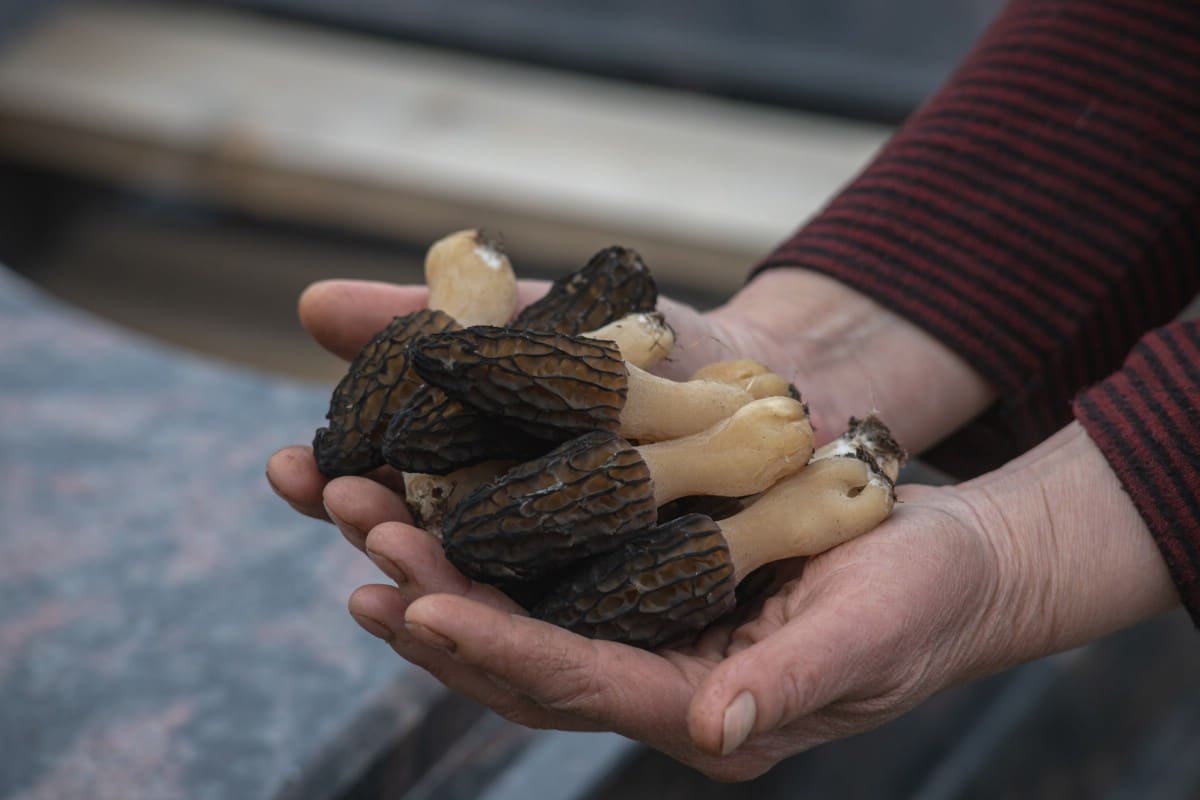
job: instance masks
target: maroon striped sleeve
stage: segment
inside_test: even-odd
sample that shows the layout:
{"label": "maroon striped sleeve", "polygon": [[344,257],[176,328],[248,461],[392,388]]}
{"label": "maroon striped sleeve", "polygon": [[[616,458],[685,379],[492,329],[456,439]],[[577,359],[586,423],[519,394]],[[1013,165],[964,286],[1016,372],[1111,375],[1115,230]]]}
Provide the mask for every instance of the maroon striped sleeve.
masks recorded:
{"label": "maroon striped sleeve", "polygon": [[1171,0],[1013,0],[942,89],[909,119],[870,165],[817,216],[767,257],[757,269],[800,266],[830,274],[916,322],[961,354],[994,385],[1002,401],[926,458],[963,476],[995,467],[1031,446],[1070,420],[1073,394],[1112,372],[1142,333],[1171,319],[1200,288],[1200,2]]}
{"label": "maroon striped sleeve", "polygon": [[1200,627],[1200,319],[1176,323],[1148,333],[1134,348],[1120,371],[1078,395],[1074,404],[1075,415],[1108,460],[1155,537],[1183,601],[1195,621]]}

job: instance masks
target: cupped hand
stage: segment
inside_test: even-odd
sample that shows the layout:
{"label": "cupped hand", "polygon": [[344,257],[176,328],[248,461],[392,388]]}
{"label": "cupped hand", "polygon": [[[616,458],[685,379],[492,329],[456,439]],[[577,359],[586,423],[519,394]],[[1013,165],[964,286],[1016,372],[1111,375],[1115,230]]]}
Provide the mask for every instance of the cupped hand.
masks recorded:
{"label": "cupped hand", "polygon": [[896,717],[943,688],[1091,640],[1171,608],[1179,603],[1163,559],[1136,509],[1102,456],[1080,426],[1072,424],[1026,455],[995,472],[956,487],[901,486],[894,515],[871,532],[806,561],[779,562],[782,584],[746,617],[715,625],[690,647],[650,652],[615,643],[590,640],[532,619],[496,589],[467,580],[444,559],[439,543],[424,531],[368,513],[382,504],[353,509],[343,504],[357,493],[334,491],[330,509],[356,518],[368,554],[394,584],[361,587],[350,599],[350,611],[364,628],[389,642],[395,652],[508,718],[534,727],[611,730],[638,739],[713,777],[733,781],[757,776],[785,757],[820,743],[870,729]]}
{"label": "cupped hand", "polygon": [[351,597],[350,611],[366,630],[388,641],[397,654],[431,672],[445,684],[523,725],[571,730],[608,729],[643,742],[719,780],[741,780],[759,775],[783,758],[822,742],[872,728],[903,713],[933,692],[979,671],[980,642],[1006,638],[992,613],[1001,590],[1000,562],[975,526],[972,511],[949,490],[910,487],[891,520],[870,534],[812,559],[779,564],[783,584],[745,620],[716,625],[689,647],[652,652],[610,642],[593,641],[530,618],[498,590],[466,579],[442,558],[440,544],[425,532],[402,523],[381,522],[364,539],[368,554],[395,585],[364,586]]}

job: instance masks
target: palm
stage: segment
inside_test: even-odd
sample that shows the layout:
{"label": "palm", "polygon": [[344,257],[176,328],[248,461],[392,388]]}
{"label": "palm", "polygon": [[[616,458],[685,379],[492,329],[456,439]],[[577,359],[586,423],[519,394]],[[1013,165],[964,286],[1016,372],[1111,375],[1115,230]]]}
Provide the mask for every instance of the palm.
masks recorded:
{"label": "palm", "polygon": [[864,387],[862,365],[849,350],[841,351],[832,359],[826,351],[826,342],[814,339],[803,327],[803,320],[792,321],[793,330],[776,322],[769,328],[755,322],[769,316],[744,307],[754,301],[743,301],[740,306],[724,306],[711,312],[701,313],[685,305],[664,298],[659,304],[676,333],[676,350],[654,371],[677,380],[685,380],[702,366],[718,361],[751,358],[764,364],[796,385],[810,407],[818,444],[823,444],[841,434],[850,416],[863,417],[875,410],[876,394],[870,374]]}

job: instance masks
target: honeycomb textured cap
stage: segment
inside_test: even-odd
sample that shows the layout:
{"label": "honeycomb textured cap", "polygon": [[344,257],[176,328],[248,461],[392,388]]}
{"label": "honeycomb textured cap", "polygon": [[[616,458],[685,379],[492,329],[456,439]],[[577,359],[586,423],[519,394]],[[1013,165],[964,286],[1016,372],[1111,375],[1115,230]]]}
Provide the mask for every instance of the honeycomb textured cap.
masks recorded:
{"label": "honeycomb textured cap", "polygon": [[443,475],[468,466],[491,460],[524,460],[540,456],[552,448],[555,443],[536,438],[497,419],[486,416],[435,386],[424,383],[392,418],[382,442],[383,457],[389,465],[401,471]]}
{"label": "honeycomb textured cap", "polygon": [[625,539],[654,525],[657,515],[650,472],[639,453],[624,440],[608,432],[592,432],[561,445],[543,457],[520,464],[493,481],[478,487],[451,511],[444,525],[443,542],[447,558],[468,576],[483,580],[531,580],[552,573],[586,557],[617,549]]}
{"label": "honeycomb textured cap", "polygon": [[317,431],[312,445],[319,470],[328,477],[363,473],[384,464],[381,446],[384,434],[393,414],[403,406],[422,384],[422,380],[412,369],[408,345],[422,336],[451,330],[459,326],[454,319],[441,311],[425,309],[405,316],[397,317],[363,346],[332,394],[327,414],[328,426]]}
{"label": "honeycomb textured cap", "polygon": [[657,304],[658,288],[637,251],[613,245],[596,253],[583,268],[555,281],[544,296],[520,311],[512,327],[554,331],[574,335],[597,329],[632,313],[653,311]]}
{"label": "honeycomb textured cap", "polygon": [[717,524],[702,514],[688,514],[626,541],[619,550],[591,559],[550,590],[531,611],[539,618],[591,638],[604,639],[649,648],[688,639],[734,608],[735,582],[729,549]]}
{"label": "honeycomb textured cap", "polygon": [[560,441],[594,430],[618,431],[628,387],[627,372],[618,347],[610,342],[544,331],[528,331],[486,326],[479,326],[421,337],[412,347],[413,367],[422,378],[487,416],[504,418],[506,423],[541,438]]}

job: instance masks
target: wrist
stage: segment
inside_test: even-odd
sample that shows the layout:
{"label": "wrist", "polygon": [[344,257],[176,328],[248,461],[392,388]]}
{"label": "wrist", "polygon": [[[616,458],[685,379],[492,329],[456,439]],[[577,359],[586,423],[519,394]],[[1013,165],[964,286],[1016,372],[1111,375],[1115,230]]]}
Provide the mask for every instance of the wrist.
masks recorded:
{"label": "wrist", "polygon": [[793,380],[809,403],[821,441],[838,435],[849,417],[878,413],[909,452],[919,453],[982,412],[995,398],[991,386],[967,361],[912,322],[887,309],[859,291],[820,273],[800,268],[783,268],[764,271],[747,284],[727,305],[713,312],[713,318],[731,327],[746,327],[756,352],[769,354],[768,366]]}
{"label": "wrist", "polygon": [[995,618],[986,629],[999,632],[1004,652],[996,658],[1003,667],[1074,647],[1163,612],[1180,603],[1165,564],[1150,532],[1102,454],[1079,424],[1073,423],[1030,452],[997,471],[961,486],[960,491],[974,512],[1000,566],[999,587],[989,609]]}

